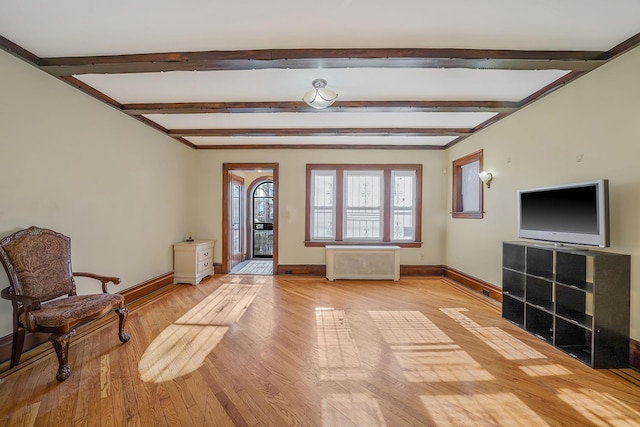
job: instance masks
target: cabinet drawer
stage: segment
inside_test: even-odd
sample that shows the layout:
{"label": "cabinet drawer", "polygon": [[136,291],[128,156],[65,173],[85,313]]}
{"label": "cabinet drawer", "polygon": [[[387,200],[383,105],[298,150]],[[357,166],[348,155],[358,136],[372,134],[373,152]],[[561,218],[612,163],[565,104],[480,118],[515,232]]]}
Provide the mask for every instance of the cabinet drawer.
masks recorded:
{"label": "cabinet drawer", "polygon": [[197,255],[197,259],[199,263],[202,261],[207,260],[212,258],[213,252],[213,248],[210,244],[201,248],[198,248]]}
{"label": "cabinet drawer", "polygon": [[209,257],[209,259],[202,261],[198,262],[197,270],[197,274],[198,273],[205,271],[211,267],[212,265],[212,261]]}

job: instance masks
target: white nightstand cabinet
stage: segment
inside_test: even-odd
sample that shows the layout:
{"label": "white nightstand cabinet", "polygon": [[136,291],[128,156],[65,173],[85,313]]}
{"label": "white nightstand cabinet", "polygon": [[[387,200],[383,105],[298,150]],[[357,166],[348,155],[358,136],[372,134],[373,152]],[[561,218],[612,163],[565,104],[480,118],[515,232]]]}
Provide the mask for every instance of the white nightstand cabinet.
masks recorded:
{"label": "white nightstand cabinet", "polygon": [[174,283],[186,283],[196,285],[205,277],[214,274],[213,259],[214,240],[195,240],[191,242],[184,241],[174,244]]}

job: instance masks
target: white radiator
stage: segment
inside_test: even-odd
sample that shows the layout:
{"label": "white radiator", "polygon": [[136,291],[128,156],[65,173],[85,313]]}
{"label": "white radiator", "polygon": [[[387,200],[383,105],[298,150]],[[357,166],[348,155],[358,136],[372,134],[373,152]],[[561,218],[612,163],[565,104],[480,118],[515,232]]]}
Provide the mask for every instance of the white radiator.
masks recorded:
{"label": "white radiator", "polygon": [[341,279],[360,279],[391,280],[398,281],[400,276],[400,246],[345,246],[329,245],[325,247],[326,251],[326,273],[328,280]]}

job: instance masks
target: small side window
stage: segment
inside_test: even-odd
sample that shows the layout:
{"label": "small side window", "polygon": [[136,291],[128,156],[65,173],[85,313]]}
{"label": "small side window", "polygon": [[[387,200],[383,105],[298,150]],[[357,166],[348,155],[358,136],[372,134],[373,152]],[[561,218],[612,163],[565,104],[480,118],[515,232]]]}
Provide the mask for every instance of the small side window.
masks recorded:
{"label": "small side window", "polygon": [[483,157],[483,153],[481,149],[480,151],[470,154],[454,161],[452,165],[453,183],[452,217],[455,218],[483,218],[483,187],[478,175],[482,169]]}

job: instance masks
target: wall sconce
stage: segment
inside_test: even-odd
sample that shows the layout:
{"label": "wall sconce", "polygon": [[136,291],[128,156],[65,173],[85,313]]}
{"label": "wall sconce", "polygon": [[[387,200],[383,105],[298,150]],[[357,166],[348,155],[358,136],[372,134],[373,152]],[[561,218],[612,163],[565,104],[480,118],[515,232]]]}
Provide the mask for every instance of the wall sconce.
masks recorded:
{"label": "wall sconce", "polygon": [[491,183],[493,177],[492,173],[485,171],[483,171],[479,173],[479,177],[482,182],[488,187],[486,188],[490,188],[490,181]]}

